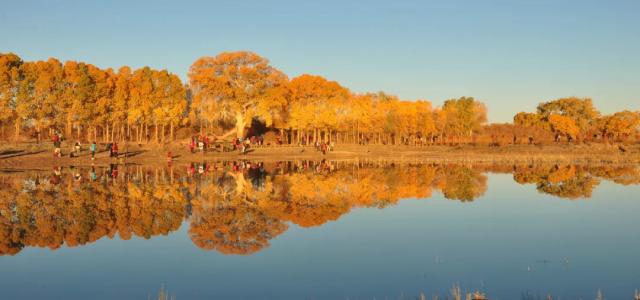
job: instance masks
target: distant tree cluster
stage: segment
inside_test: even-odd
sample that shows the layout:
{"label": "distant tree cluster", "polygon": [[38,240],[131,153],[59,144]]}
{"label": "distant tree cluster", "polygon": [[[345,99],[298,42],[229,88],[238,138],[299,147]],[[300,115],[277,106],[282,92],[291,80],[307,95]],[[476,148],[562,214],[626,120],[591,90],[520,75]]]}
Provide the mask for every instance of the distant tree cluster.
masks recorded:
{"label": "distant tree cluster", "polygon": [[70,138],[110,141],[166,142],[175,139],[177,129],[182,129],[180,138],[195,134],[211,134],[221,137],[244,137],[257,134],[253,129],[256,125],[276,133],[282,143],[308,144],[318,142],[407,145],[478,143],[492,144],[600,141],[637,141],[640,116],[638,112],[624,111],[602,117],[590,99],[564,98],[540,104],[535,114],[523,112],[515,115],[513,124],[487,124],[487,110],[484,104],[469,96],[448,100],[439,108],[424,100],[408,101],[383,92],[360,94],[353,93],[338,83],[319,76],[305,74],[291,79],[270,64],[268,60],[251,52],[225,52],[213,57],[201,57],[190,66],[187,84],[182,83],[179,77],[164,70],[120,68],[117,72],[111,69],[103,70],[90,64],[70,61],[64,63],[52,58],[46,61],[25,62],[13,54],[0,54],[0,137],[17,139],[35,138],[39,140],[56,132],[63,132]]}
{"label": "distant tree cluster", "polygon": [[[601,141],[606,142],[612,140],[626,141],[630,139],[637,139],[638,131],[640,124],[640,112],[633,112],[626,110],[603,116],[594,106],[590,98],[564,98],[539,104],[536,113],[520,112],[514,118],[514,125],[522,127],[533,132],[551,133],[555,142],[565,140],[570,142],[577,141]],[[533,139],[542,137],[530,135]]]}

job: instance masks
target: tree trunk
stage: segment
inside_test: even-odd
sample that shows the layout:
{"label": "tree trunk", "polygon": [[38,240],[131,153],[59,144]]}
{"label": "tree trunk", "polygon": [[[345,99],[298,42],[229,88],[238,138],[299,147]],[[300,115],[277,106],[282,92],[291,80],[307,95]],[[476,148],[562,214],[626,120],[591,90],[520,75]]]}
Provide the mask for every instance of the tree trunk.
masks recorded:
{"label": "tree trunk", "polygon": [[174,127],[173,120],[170,124],[170,140],[171,142],[174,141]]}
{"label": "tree trunk", "polygon": [[284,134],[284,130],[285,129],[281,128],[279,129],[280,139],[283,142],[285,142]]}
{"label": "tree trunk", "polygon": [[161,142],[165,143],[165,138],[166,124],[163,123],[161,129]]}
{"label": "tree trunk", "polygon": [[67,138],[70,138],[72,135],[72,116],[69,114],[67,117],[67,122],[65,130],[65,134]]}
{"label": "tree trunk", "polygon": [[313,133],[313,138],[312,140],[314,144],[315,146],[315,144],[318,140],[317,137],[318,129],[316,128],[314,128]]}
{"label": "tree trunk", "polygon": [[40,125],[38,121],[36,124],[37,141],[38,145],[41,141]]}
{"label": "tree trunk", "polygon": [[245,116],[241,113],[236,113],[235,116],[235,120],[236,120],[235,124],[236,130],[236,136],[239,138],[244,138],[246,122],[246,120]]}
{"label": "tree trunk", "polygon": [[20,123],[20,118],[17,118],[16,121],[16,140],[17,142],[20,138],[20,127],[22,127]]}

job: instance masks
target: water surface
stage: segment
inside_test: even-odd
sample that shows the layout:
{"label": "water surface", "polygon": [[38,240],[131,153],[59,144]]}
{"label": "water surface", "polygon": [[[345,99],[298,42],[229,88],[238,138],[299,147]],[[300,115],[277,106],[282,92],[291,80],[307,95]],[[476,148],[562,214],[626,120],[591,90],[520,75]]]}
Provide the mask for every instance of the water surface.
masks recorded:
{"label": "water surface", "polygon": [[0,289],[6,299],[147,299],[163,286],[178,299],[396,299],[403,296],[446,294],[454,283],[468,290],[482,290],[495,299],[521,298],[523,294],[544,296],[549,293],[567,299],[592,299],[600,288],[608,299],[628,299],[640,285],[640,235],[638,227],[640,167],[627,166],[410,164],[378,161],[317,162],[299,161],[274,163],[248,162],[210,162],[162,167],[126,166],[87,169],[59,168],[46,172],[26,171],[0,174]]}

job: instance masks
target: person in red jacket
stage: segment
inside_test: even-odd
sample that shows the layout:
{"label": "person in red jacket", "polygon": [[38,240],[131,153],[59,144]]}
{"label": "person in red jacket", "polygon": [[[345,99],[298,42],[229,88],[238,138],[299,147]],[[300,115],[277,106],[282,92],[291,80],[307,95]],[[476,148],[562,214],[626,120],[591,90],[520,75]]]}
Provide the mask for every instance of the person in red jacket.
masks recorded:
{"label": "person in red jacket", "polygon": [[116,142],[114,142],[111,147],[113,157],[118,157],[118,146]]}
{"label": "person in red jacket", "polygon": [[194,137],[192,137],[190,142],[189,145],[190,152],[193,153],[195,152],[196,142]]}

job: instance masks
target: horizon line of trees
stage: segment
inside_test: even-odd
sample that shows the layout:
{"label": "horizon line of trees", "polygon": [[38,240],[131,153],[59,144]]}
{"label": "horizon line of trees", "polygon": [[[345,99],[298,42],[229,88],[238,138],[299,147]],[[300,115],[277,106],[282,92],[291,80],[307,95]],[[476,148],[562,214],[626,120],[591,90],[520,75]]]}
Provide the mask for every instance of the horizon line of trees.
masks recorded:
{"label": "horizon line of trees", "polygon": [[145,67],[134,70],[126,66],[116,70],[99,68],[88,63],[69,61],[63,63],[54,58],[43,61],[26,62],[13,53],[0,54],[0,138],[18,140],[33,138],[41,141],[56,132],[64,133],[67,138],[100,141],[128,141],[161,143],[198,134],[244,137],[264,133],[264,128],[276,132],[282,142],[308,144],[318,142],[420,145],[454,143],[484,143],[488,144],[601,141],[639,141],[640,113],[627,110],[604,116],[596,109],[589,98],[563,98],[539,104],[535,113],[521,112],[514,116],[513,124],[487,124],[487,107],[472,96],[446,100],[440,108],[425,100],[407,101],[383,92],[360,94],[354,93],[337,82],[319,76],[306,74],[290,79],[281,71],[270,65],[268,60],[252,52],[222,52],[214,57],[203,57],[195,61],[189,69],[188,83],[183,83],[178,76],[167,71]]}

